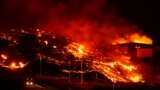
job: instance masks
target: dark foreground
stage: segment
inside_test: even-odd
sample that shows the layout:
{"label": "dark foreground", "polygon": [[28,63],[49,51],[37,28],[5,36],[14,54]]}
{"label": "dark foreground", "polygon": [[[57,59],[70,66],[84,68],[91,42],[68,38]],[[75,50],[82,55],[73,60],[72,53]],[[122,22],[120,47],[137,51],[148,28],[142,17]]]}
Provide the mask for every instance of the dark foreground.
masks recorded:
{"label": "dark foreground", "polygon": [[160,85],[156,85],[142,84],[132,84],[116,83],[117,84],[109,83],[103,83],[95,81],[93,82],[85,82],[82,84],[81,85],[78,81],[74,80],[73,79],[71,83],[68,83],[68,79],[66,78],[44,78],[36,77],[34,80],[34,84],[30,86],[27,86],[25,82],[25,77],[17,76],[1,76],[0,79],[0,90],[160,90]]}

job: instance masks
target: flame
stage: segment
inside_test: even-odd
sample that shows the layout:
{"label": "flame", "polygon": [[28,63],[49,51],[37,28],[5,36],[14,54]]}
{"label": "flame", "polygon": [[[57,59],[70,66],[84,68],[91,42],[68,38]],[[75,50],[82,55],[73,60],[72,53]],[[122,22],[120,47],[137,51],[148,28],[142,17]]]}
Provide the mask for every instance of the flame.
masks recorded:
{"label": "flame", "polygon": [[23,68],[27,65],[22,62],[19,62],[19,67],[21,68]]}
{"label": "flame", "polygon": [[81,58],[86,55],[87,55],[89,51],[88,50],[84,45],[77,43],[74,42],[65,47],[66,48],[68,52],[72,53],[75,57]]}
{"label": "flame", "polygon": [[14,70],[18,69],[23,68],[27,65],[27,63],[19,62],[20,63],[13,62],[9,65],[3,65],[2,67],[8,68]]}
{"label": "flame", "polygon": [[115,40],[114,41],[112,44],[116,44],[119,43],[119,44],[132,42],[136,43],[147,44],[152,44],[152,42],[153,42],[151,38],[150,38],[145,35],[140,35],[139,33],[135,33],[133,34],[129,35],[131,36],[126,36],[126,38],[119,38]]}
{"label": "flame", "polygon": [[1,54],[1,58],[5,60],[9,57],[8,56],[4,54]]}
{"label": "flame", "polygon": [[46,40],[44,41],[45,45],[48,45],[48,41]]}
{"label": "flame", "polygon": [[141,82],[145,82],[142,80],[142,75],[137,73],[133,73],[127,76],[132,82],[136,82],[135,83],[140,81],[141,79]]}
{"label": "flame", "polygon": [[147,35],[141,36],[140,34],[136,33],[134,35],[133,33],[130,37],[130,40],[136,43],[150,44],[152,44],[152,39],[146,36]]}
{"label": "flame", "polygon": [[16,63],[14,62],[12,62],[10,66],[12,67],[10,68],[15,68],[16,67]]}

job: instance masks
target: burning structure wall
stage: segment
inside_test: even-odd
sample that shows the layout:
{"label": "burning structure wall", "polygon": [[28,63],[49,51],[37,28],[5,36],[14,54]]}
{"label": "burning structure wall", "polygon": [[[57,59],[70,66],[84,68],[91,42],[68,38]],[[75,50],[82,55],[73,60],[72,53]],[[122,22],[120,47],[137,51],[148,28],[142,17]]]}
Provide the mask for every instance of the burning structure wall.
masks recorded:
{"label": "burning structure wall", "polygon": [[147,58],[152,59],[153,51],[153,46],[149,44],[133,43],[135,42],[131,43],[127,43],[119,44],[120,48],[124,49],[125,51],[125,48],[127,52],[126,53],[130,55],[132,55],[130,56],[134,59],[138,59],[139,58],[143,59]]}

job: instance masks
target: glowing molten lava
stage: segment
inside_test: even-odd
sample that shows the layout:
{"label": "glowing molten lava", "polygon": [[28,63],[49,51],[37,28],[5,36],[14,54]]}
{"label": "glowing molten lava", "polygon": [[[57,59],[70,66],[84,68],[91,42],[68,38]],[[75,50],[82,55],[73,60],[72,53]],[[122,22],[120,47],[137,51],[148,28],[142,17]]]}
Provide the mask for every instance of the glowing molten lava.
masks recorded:
{"label": "glowing molten lava", "polygon": [[81,58],[86,55],[87,55],[89,51],[88,50],[84,45],[77,43],[74,42],[72,43],[67,46],[66,47],[67,51],[70,53],[71,53],[76,57]]}
{"label": "glowing molten lava", "polygon": [[6,66],[11,69],[17,69],[24,68],[27,64],[28,63],[19,62],[18,64],[14,62],[12,62],[10,66]]}
{"label": "glowing molten lava", "polygon": [[[120,52],[119,52],[114,55],[114,53],[107,57],[111,58],[109,60],[105,60],[105,57],[103,55],[99,55],[95,54],[93,60],[90,62],[92,62],[91,67],[92,67],[92,71],[96,71],[102,74],[112,81],[113,82],[144,82],[142,75],[139,71],[139,69],[137,65],[133,64],[133,62],[131,60],[130,56],[124,54],[120,54]],[[91,54],[87,48],[83,45],[78,43],[72,42],[74,43],[71,43],[65,47],[68,52],[72,54],[76,57],[81,58],[85,56],[87,57],[90,53]],[[99,53],[97,52],[96,52],[94,53]]]}
{"label": "glowing molten lava", "polygon": [[[65,46],[65,50],[73,55],[78,58],[82,58],[91,54],[91,50],[88,51],[88,50],[82,43],[86,43],[90,46],[94,45],[94,47],[98,50],[94,53],[97,53],[99,49],[104,49],[101,51],[103,51],[111,45],[109,44],[117,44],[133,42],[136,43],[148,44],[152,44],[152,40],[146,36],[141,36],[140,34],[136,33],[130,35],[130,33],[132,33],[136,31],[140,31],[140,29],[136,25],[132,25],[128,22],[127,21],[122,19],[118,19],[117,15],[114,14],[116,14],[116,10],[113,5],[109,5],[109,2],[105,2],[109,0],[68,0],[72,2],[65,3],[63,2],[53,4],[56,6],[48,10],[48,14],[44,22],[42,21],[37,27],[41,29],[61,36],[68,37],[75,40],[76,41],[80,41],[81,43],[77,43],[74,42],[69,44],[70,45]],[[93,70],[102,73],[112,81],[115,82],[142,82],[143,80],[142,76],[139,72],[138,66],[134,65],[131,61],[130,58],[113,58],[109,61],[98,58],[96,57],[102,57],[100,56],[94,56],[93,59],[94,57],[92,65]],[[37,30],[37,36],[41,38],[43,33],[39,30]],[[47,41],[43,42],[47,45],[48,43]],[[117,55],[114,56],[108,56],[111,57],[117,57]],[[122,57],[125,55],[121,55],[117,54]],[[57,48],[54,45],[53,48]],[[123,37],[121,39],[121,36],[125,36]],[[62,1],[64,0],[60,0],[58,1]],[[103,12],[106,11],[108,12]]]}
{"label": "glowing molten lava", "polygon": [[145,35],[143,35],[143,36],[138,33],[134,33],[134,34],[129,35],[131,36],[127,36],[124,38],[119,38],[115,40],[114,40],[113,44],[115,44],[119,43],[119,44],[132,42],[137,43],[148,44],[152,44],[152,42],[153,42],[151,38],[150,38]]}
{"label": "glowing molten lava", "polygon": [[1,54],[1,58],[5,60],[8,58],[7,55],[3,54]]}
{"label": "glowing molten lava", "polygon": [[141,74],[138,72],[138,68],[137,66],[132,64],[130,60],[130,58],[126,58],[120,59],[119,57],[119,59],[111,61],[106,61],[101,59],[97,59],[93,61],[93,65],[92,66],[93,70],[97,71],[103,74],[109,79],[113,82],[144,82],[144,81]]}
{"label": "glowing molten lava", "polygon": [[21,69],[25,67],[28,63],[18,62],[20,63],[13,62],[9,65],[2,65],[2,67],[7,68],[13,70]]}

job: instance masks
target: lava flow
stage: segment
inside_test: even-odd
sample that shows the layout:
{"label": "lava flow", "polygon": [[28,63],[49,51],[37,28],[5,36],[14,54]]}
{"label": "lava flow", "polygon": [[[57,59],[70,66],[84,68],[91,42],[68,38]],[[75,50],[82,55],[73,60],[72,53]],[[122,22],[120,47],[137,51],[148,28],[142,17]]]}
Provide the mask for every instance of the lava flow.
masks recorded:
{"label": "lava flow", "polygon": [[9,65],[3,65],[1,66],[12,70],[14,70],[21,69],[25,67],[28,63],[18,62],[20,63],[13,62]]}
{"label": "lava flow", "polygon": [[[130,56],[123,55],[119,53],[117,54],[119,55],[112,56],[114,55],[110,56],[107,56],[111,59],[110,60],[104,59],[107,58],[102,55],[94,54],[93,57],[94,57],[93,61],[89,61],[92,62],[92,71],[96,71],[103,74],[105,76],[113,82],[136,82],[134,83],[140,82],[144,82],[142,73],[139,72],[139,70],[138,65],[133,64],[131,60]],[[67,47],[68,52],[72,53],[75,57],[77,57],[82,58],[84,54],[85,55],[92,54],[90,53],[89,52],[89,51],[85,49],[85,46],[78,43],[71,43],[73,44],[69,44]],[[94,52],[97,53],[99,52]]]}
{"label": "lava flow", "polygon": [[[94,59],[93,64],[92,66],[93,70],[94,70],[101,73],[113,82],[144,82],[143,77],[142,79],[142,74],[138,72],[138,68],[137,66],[132,64],[129,57],[121,59],[119,59],[110,61],[100,60],[101,59],[95,60]],[[128,63],[124,62],[125,59]]]}
{"label": "lava flow", "polygon": [[77,43],[74,42],[72,43],[67,46],[66,47],[67,51],[71,53],[76,57],[81,58],[86,55],[87,55],[89,51],[88,50],[84,45]]}

